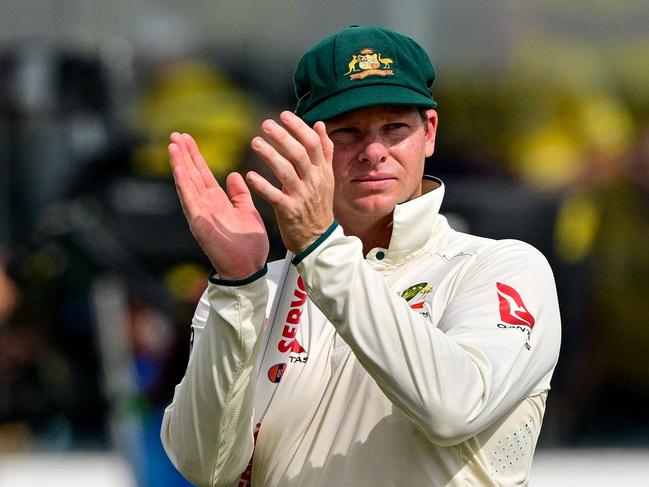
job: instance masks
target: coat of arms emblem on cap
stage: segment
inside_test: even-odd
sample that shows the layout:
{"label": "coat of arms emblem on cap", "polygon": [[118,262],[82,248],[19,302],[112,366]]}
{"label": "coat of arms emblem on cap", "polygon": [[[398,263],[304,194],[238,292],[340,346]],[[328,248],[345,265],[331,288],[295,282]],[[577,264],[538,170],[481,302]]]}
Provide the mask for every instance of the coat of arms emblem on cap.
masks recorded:
{"label": "coat of arms emblem on cap", "polygon": [[382,57],[380,53],[376,53],[372,48],[364,48],[356,54],[354,54],[348,64],[349,71],[344,75],[350,75],[350,80],[359,79],[363,79],[368,76],[374,75],[383,76],[390,76],[395,73],[390,68],[394,61],[390,58]]}

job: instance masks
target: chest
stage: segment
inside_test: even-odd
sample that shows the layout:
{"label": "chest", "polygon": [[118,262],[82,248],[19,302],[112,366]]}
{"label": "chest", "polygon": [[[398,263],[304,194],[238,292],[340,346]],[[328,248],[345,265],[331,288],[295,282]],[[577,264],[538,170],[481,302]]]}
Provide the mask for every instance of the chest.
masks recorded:
{"label": "chest", "polygon": [[[338,454],[349,460],[349,451],[356,451],[360,456],[380,453],[380,458],[388,458],[400,465],[409,463],[414,456],[430,454],[430,445],[414,425],[384,394],[325,316],[306,296],[297,273],[288,275],[273,321],[268,328],[268,337],[262,358],[257,382],[255,420],[261,424],[257,438],[253,471],[263,485],[288,485],[286,478],[302,478],[306,469],[315,465],[330,472],[332,459]],[[396,269],[376,269],[396,296],[406,301],[412,310],[423,315],[432,327],[436,327],[456,284],[461,259],[444,259],[437,256],[427,260],[417,261]],[[368,463],[359,459],[354,465]]]}
{"label": "chest", "polygon": [[[267,397],[276,394],[276,390],[287,388],[283,383],[292,382],[296,388],[310,390],[313,381],[309,380],[309,384],[298,384],[301,377],[313,374],[323,380],[315,381],[319,388],[341,367],[352,367],[350,360],[351,351],[347,345],[337,334],[333,326],[308,297],[302,280],[295,268],[291,268],[277,299],[277,305],[271,314],[265,334],[265,339],[260,356],[257,384],[258,396]],[[468,254],[461,254],[450,256],[440,254],[433,256],[424,256],[400,266],[391,268],[375,267],[395,295],[407,302],[411,309],[425,317],[433,327],[437,326],[461,279]],[[266,407],[257,404],[256,411],[265,412]],[[362,369],[355,372],[363,376]],[[354,364],[354,370],[360,364]]]}
{"label": "chest", "polygon": [[427,445],[422,433],[387,398],[359,362],[349,347],[335,332],[324,317],[320,323],[329,333],[311,335],[308,344],[308,361],[292,363],[277,388],[261,425],[254,457],[253,476],[262,485],[292,485],[289,479],[310,479],[335,478],[341,465],[336,466],[343,458],[346,468],[366,464],[369,458],[388,458],[395,461],[404,455],[404,444],[413,449],[416,443],[426,450]]}

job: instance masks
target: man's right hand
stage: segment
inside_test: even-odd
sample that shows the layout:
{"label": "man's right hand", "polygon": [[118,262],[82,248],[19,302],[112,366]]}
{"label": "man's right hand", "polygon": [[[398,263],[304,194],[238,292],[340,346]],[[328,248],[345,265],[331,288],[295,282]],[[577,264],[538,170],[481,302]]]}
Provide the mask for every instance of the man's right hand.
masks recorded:
{"label": "man's right hand", "polygon": [[210,171],[195,142],[191,136],[174,132],[171,135],[168,149],[177,191],[186,217],[192,233],[222,279],[233,280],[243,279],[255,273],[265,265],[269,251],[269,240],[263,221],[252,201],[250,192],[241,175],[233,172],[228,175],[226,182],[227,195]]}

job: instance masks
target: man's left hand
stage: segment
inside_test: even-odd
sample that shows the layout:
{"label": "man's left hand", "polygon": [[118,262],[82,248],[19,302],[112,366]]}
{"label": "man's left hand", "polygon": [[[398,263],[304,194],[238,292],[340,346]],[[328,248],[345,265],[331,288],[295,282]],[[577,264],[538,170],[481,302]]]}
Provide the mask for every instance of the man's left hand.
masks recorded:
{"label": "man's left hand", "polygon": [[324,233],[333,221],[333,204],[334,182],[332,163],[334,146],[327,134],[325,124],[319,120],[312,129],[299,117],[287,110],[280,114],[281,125],[273,120],[265,120],[261,126],[265,137],[254,137],[251,143],[252,148],[266,163],[282,185],[281,191],[253,170],[247,173],[246,180],[254,190],[274,208],[282,239],[287,249],[296,254],[303,250]]}

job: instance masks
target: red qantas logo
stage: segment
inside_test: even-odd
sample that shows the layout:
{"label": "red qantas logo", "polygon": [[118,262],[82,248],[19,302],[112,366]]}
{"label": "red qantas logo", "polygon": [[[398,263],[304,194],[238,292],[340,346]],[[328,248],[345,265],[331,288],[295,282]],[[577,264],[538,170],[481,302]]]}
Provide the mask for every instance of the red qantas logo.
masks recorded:
{"label": "red qantas logo", "polygon": [[535,323],[535,319],[526,307],[519,293],[514,288],[502,283],[496,283],[498,295],[501,320],[506,323],[514,325],[519,325],[528,326],[531,330]]}

